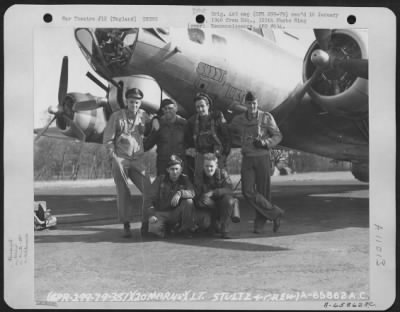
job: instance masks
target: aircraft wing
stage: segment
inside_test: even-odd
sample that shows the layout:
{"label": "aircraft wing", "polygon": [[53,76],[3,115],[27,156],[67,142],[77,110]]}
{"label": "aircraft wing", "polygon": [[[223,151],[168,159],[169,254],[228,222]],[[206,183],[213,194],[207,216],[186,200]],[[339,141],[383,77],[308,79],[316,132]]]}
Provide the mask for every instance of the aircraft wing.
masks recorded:
{"label": "aircraft wing", "polygon": [[276,119],[283,136],[280,146],[316,154],[338,160],[342,160],[368,162],[368,149],[369,145],[368,134],[368,117],[357,119],[344,118],[344,117],[321,111],[319,107],[309,95],[306,95],[297,106],[291,106],[290,102],[285,104],[292,107],[283,107],[271,112]]}

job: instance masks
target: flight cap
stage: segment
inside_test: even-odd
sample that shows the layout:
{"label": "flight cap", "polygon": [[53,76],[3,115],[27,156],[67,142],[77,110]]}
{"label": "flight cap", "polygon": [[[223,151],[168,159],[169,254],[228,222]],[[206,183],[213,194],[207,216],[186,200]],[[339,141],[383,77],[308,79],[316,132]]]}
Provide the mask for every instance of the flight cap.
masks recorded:
{"label": "flight cap", "polygon": [[132,88],[132,89],[127,90],[125,94],[125,97],[128,98],[142,99],[143,97],[143,93],[140,89],[136,88]]}
{"label": "flight cap", "polygon": [[167,99],[163,99],[160,105],[160,108],[162,108],[168,105],[173,104],[176,106],[175,100],[174,102],[172,99],[166,98]]}
{"label": "flight cap", "polygon": [[182,160],[181,158],[175,155],[171,155],[167,164],[168,168],[174,165],[177,165],[178,164],[182,166],[183,161]]}
{"label": "flight cap", "polygon": [[257,98],[254,92],[248,91],[245,97],[245,101],[248,102],[257,100]]}

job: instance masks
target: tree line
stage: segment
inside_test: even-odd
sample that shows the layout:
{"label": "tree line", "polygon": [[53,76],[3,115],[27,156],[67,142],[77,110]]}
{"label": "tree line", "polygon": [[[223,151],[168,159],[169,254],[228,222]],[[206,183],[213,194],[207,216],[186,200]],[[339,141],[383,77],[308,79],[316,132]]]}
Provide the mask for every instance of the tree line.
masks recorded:
{"label": "tree line", "polygon": [[[35,181],[44,180],[65,180],[88,179],[103,179],[112,178],[110,159],[104,146],[100,144],[90,143],[86,143],[43,137],[35,143],[34,158],[34,177]],[[289,167],[293,172],[332,171],[341,171],[350,170],[350,164],[347,162],[336,162],[329,159],[315,155],[302,152],[282,150],[277,149],[271,152],[271,158],[274,165]],[[239,174],[241,159],[240,149],[233,149],[227,161],[227,169],[232,174]],[[155,149],[145,153],[144,160],[148,171],[150,175],[155,175],[156,171],[155,165],[156,161],[156,156]]]}

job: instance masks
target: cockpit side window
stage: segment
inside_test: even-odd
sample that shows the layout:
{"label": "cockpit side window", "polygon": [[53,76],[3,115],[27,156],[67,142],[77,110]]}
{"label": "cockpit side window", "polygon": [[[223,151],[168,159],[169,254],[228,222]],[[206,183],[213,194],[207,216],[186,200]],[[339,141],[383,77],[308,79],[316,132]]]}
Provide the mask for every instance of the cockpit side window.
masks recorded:
{"label": "cockpit side window", "polygon": [[101,68],[104,68],[105,64],[100,51],[97,46],[97,42],[94,37],[92,32],[88,29],[84,28],[77,28],[75,31],[75,37],[79,44],[79,47],[83,53],[85,57],[96,72]]}
{"label": "cockpit side window", "polygon": [[75,31],[75,37],[78,42],[80,48],[85,56],[96,72],[103,76],[117,75],[128,63],[132,57],[138,34],[138,28],[97,28],[93,30],[86,28],[77,28]]}
{"label": "cockpit side window", "polygon": [[188,30],[188,34],[191,41],[201,44],[203,44],[205,39],[205,35],[203,31],[203,30],[195,28],[189,28]]}

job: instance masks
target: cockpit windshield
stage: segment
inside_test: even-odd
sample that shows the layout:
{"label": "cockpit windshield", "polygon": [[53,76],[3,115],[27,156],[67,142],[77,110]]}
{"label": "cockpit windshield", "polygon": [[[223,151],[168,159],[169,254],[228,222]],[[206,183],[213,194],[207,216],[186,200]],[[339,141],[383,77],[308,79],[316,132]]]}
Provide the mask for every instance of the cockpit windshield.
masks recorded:
{"label": "cockpit windshield", "polygon": [[95,30],[95,35],[98,42],[98,45],[103,55],[105,61],[108,66],[118,66],[118,67],[126,65],[132,55],[133,51],[134,44],[136,40],[137,34],[137,29],[115,29],[99,28]]}
{"label": "cockpit windshield", "polygon": [[105,74],[115,75],[121,72],[121,70],[130,60],[132,56],[138,32],[138,28],[96,28],[93,32],[88,29],[80,28],[75,31],[76,38],[84,54],[96,71],[106,71]]}

